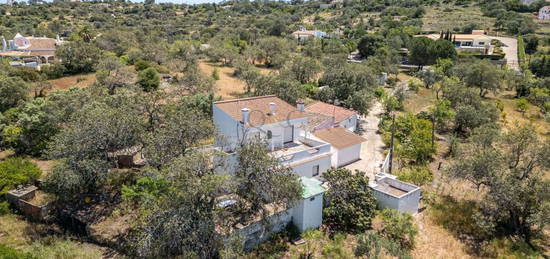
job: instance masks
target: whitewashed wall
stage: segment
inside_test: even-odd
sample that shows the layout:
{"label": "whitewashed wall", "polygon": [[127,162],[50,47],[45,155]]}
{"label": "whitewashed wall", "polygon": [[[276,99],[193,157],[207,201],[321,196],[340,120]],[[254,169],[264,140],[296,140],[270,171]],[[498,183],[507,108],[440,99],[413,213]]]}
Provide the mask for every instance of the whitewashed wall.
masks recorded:
{"label": "whitewashed wall", "polygon": [[354,132],[356,129],[357,124],[358,120],[358,116],[359,115],[355,114],[344,120],[339,123],[340,126],[345,128],[352,132]]}
{"label": "whitewashed wall", "polygon": [[353,145],[349,147],[338,150],[336,156],[337,154],[337,167],[339,167],[347,165],[360,159],[360,155],[362,143],[358,143],[360,144]]}

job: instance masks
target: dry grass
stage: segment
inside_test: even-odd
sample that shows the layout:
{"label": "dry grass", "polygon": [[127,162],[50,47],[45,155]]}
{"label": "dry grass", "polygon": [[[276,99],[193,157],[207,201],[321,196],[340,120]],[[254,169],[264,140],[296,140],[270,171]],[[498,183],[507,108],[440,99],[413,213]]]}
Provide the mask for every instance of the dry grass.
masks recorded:
{"label": "dry grass", "polygon": [[501,124],[505,129],[509,129],[517,125],[532,124],[535,128],[538,133],[542,136],[550,134],[550,125],[541,117],[541,113],[539,108],[529,102],[527,111],[523,114],[517,109],[517,105],[516,103],[518,99],[514,98],[515,94],[513,91],[504,91],[499,94],[498,97],[490,97],[492,101],[497,102],[497,100],[502,103],[504,109],[501,114]]}
{"label": "dry grass", "polygon": [[431,89],[427,89],[422,86],[417,93],[412,91],[408,91],[408,95],[403,103],[405,112],[411,112],[415,114],[419,112],[427,110],[428,107],[432,105],[436,99],[435,94]]}
{"label": "dry grass", "polygon": [[[232,67],[224,66],[220,63],[208,62],[210,61],[202,60],[199,63],[199,68],[203,74],[204,74],[210,78],[214,70],[214,69],[218,69],[220,79],[215,81],[216,95],[220,96],[224,99],[233,99],[241,97],[245,92],[246,84],[241,80],[233,75],[235,69]],[[265,68],[258,68],[261,74],[267,74],[273,71],[273,70]]]}
{"label": "dry grass", "polygon": [[215,81],[216,94],[224,99],[231,99],[240,97],[245,91],[245,83],[239,79],[233,76],[234,68],[220,65],[221,64],[204,61],[200,61],[199,66],[200,70],[207,76],[210,77],[215,69],[218,69],[220,79]]}
{"label": "dry grass", "polygon": [[419,231],[416,240],[416,245],[411,254],[414,258],[469,258],[473,257],[466,253],[466,246],[458,240],[446,229],[436,224],[428,213],[424,212],[417,215],[414,218],[415,223]]}
{"label": "dry grass", "polygon": [[74,86],[79,87],[85,87],[90,85],[94,83],[96,79],[95,74],[87,74],[83,75],[78,75],[63,77],[58,79],[50,80],[49,81],[52,85],[53,89],[58,90],[65,90],[70,88]]}
{"label": "dry grass", "polygon": [[29,222],[20,216],[11,214],[0,216],[0,244],[25,252],[29,252],[38,258],[48,258],[46,259],[63,258],[67,259],[74,258],[103,258],[108,251],[108,249],[92,244],[73,241],[52,235],[45,234],[50,231],[53,227]]}
{"label": "dry grass", "polygon": [[[452,30],[455,28],[462,28],[471,23],[473,23],[479,26],[479,28],[485,29],[490,28],[494,25],[495,19],[493,18],[483,16],[479,7],[475,6],[464,7],[452,5],[439,5],[441,6],[426,8],[426,13],[422,19],[423,23],[423,30],[434,31],[439,31]],[[443,10],[450,9],[450,13]]]}

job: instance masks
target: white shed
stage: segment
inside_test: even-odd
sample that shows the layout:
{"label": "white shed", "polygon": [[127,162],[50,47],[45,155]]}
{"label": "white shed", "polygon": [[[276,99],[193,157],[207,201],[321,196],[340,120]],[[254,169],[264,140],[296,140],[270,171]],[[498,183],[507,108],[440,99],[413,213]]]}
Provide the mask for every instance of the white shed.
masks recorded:
{"label": "white shed", "polygon": [[314,132],[313,135],[318,138],[326,142],[331,144],[333,150],[332,161],[332,166],[337,167],[341,167],[347,165],[361,159],[360,158],[362,143],[366,141],[366,139],[342,127],[337,127],[335,128],[330,128]]}
{"label": "white shed", "polygon": [[417,214],[420,200],[421,189],[418,186],[391,178],[392,177],[383,177],[370,186],[377,201],[378,206],[383,209],[388,208],[395,209],[401,212],[407,212],[413,214]]}
{"label": "white shed", "polygon": [[304,190],[302,198],[292,210],[292,223],[298,228],[300,232],[320,227],[322,223],[323,197],[324,189],[321,182],[315,178],[301,177],[300,179]]}

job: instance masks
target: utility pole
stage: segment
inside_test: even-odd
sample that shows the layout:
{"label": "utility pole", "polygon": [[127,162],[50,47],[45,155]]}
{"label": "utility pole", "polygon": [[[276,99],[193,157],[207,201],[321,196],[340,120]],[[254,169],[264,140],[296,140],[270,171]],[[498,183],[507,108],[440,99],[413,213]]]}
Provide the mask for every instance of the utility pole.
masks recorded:
{"label": "utility pole", "polygon": [[392,174],[393,162],[394,146],[394,142],[395,124],[395,114],[396,113],[392,112],[392,119],[391,134],[390,147],[389,166],[389,170],[388,170],[390,175]]}
{"label": "utility pole", "polygon": [[434,147],[435,131],[435,114],[432,114],[432,132],[431,145],[433,149]]}

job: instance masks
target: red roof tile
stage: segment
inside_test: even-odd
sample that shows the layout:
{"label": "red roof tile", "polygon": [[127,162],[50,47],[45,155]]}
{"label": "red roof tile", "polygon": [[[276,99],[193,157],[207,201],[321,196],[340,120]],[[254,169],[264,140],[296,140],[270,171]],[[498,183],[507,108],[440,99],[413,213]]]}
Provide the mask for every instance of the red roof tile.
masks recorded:
{"label": "red roof tile", "polygon": [[[309,117],[307,113],[301,112],[294,106],[289,104],[273,95],[263,96],[215,102],[213,104],[229,115],[234,119],[238,121],[242,121],[242,114],[241,109],[246,108],[250,109],[249,122],[250,125],[257,126],[290,120]],[[269,104],[272,102],[276,104],[275,114],[271,114],[271,109]]]}
{"label": "red roof tile", "polygon": [[322,102],[319,101],[306,107],[305,110],[308,112],[316,113],[332,117],[334,116],[335,118],[335,123],[338,123],[345,120],[351,116],[358,113],[355,111],[351,110],[338,106]]}

